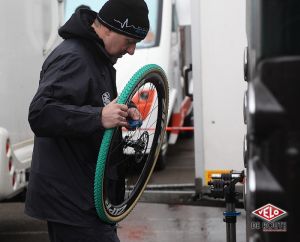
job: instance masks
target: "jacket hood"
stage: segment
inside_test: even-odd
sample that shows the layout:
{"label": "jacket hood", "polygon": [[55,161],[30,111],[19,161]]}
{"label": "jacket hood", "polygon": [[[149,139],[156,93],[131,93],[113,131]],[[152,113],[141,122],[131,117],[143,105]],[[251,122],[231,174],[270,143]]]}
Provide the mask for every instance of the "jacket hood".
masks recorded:
{"label": "jacket hood", "polygon": [[58,32],[60,36],[64,39],[77,38],[82,38],[92,40],[99,42],[101,41],[103,43],[97,35],[91,26],[93,22],[96,17],[96,12],[86,9],[81,9],[77,11],[76,11],[64,25],[60,28]]}
{"label": "jacket hood", "polygon": [[83,39],[89,40],[95,42],[98,47],[103,54],[110,60],[110,62],[114,64],[115,61],[113,60],[112,59],[105,49],[103,41],[98,36],[94,30],[91,26],[94,20],[96,19],[97,13],[91,10],[85,9],[80,9],[73,13],[73,14],[70,18],[58,31],[59,35],[64,39],[80,38]]}

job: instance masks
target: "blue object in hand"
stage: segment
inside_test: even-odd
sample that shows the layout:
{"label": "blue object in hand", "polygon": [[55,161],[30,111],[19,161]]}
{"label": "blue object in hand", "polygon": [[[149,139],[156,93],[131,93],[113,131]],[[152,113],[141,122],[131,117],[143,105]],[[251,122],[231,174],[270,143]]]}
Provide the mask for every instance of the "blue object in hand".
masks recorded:
{"label": "blue object in hand", "polygon": [[134,130],[141,127],[143,123],[142,120],[138,120],[128,119],[128,121],[127,121],[129,126],[131,130]]}

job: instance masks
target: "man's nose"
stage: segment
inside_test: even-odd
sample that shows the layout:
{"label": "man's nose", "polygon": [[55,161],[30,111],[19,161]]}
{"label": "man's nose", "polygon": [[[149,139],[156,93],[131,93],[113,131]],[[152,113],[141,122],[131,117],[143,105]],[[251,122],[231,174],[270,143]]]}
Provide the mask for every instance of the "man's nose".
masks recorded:
{"label": "man's nose", "polygon": [[136,47],[136,44],[132,44],[127,48],[127,52],[129,55],[133,55],[135,51]]}

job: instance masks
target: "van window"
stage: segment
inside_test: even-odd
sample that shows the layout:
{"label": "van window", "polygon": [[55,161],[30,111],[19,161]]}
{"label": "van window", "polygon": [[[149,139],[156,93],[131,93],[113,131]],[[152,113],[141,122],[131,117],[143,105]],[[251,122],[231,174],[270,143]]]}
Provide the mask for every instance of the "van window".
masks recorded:
{"label": "van window", "polygon": [[65,3],[65,21],[67,21],[75,11],[78,7],[87,7],[94,11],[98,12],[101,7],[103,6],[106,1],[107,0],[66,0]]}
{"label": "van window", "polygon": [[148,34],[144,40],[140,42],[137,46],[137,48],[144,48],[157,46],[159,45],[160,35],[161,26],[162,10],[162,4],[163,0],[144,0],[147,4],[149,11],[150,30],[149,30]]}
{"label": "van window", "polygon": [[[159,44],[160,34],[161,21],[162,9],[162,1],[164,0],[145,0],[149,9],[149,13],[150,29],[148,34],[145,39],[137,44],[137,48],[147,48],[156,46]],[[100,8],[104,5],[107,0],[66,0],[65,3],[65,22],[67,21],[76,10],[79,7],[87,7],[94,11],[98,12]]]}

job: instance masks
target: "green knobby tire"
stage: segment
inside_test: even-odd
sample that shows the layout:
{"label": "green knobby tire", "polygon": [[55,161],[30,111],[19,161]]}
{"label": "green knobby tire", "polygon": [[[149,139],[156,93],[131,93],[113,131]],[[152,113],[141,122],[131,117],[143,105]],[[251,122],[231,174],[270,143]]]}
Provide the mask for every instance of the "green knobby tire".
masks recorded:
{"label": "green knobby tire", "polygon": [[[146,94],[155,93],[155,100],[144,105],[142,111],[146,110],[146,107],[151,106],[150,110],[145,119],[142,127],[138,128],[133,131],[126,131],[119,127],[106,130],[103,137],[101,144],[97,162],[94,183],[94,198],[96,210],[99,217],[102,221],[109,223],[115,223],[120,221],[128,215],[137,203],[145,188],[154,169],[164,138],[167,122],[169,95],[168,82],[165,74],[162,68],[154,64],[150,64],[144,66],[136,72],[124,88],[119,97],[117,103],[122,104],[128,104],[134,97],[138,97],[138,104],[150,98]],[[137,169],[137,174],[131,175],[132,170],[128,168],[133,166],[134,162],[142,164],[142,168]],[[129,156],[123,154],[125,151],[131,149],[132,154]],[[135,185],[128,185],[130,180]],[[120,149],[122,149],[122,155],[120,157]],[[122,158],[113,159],[117,156]],[[127,175],[126,170],[130,170]],[[120,136],[122,141],[120,143]]]}

